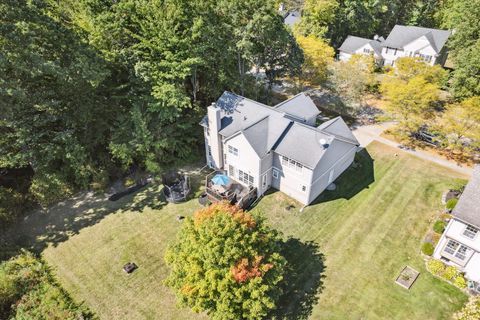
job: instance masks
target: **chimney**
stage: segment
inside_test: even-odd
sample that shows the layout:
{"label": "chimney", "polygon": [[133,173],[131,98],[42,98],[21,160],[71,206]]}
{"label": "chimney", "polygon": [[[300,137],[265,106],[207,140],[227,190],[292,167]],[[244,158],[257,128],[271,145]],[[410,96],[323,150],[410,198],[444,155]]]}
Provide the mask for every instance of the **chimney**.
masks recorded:
{"label": "chimney", "polygon": [[221,137],[218,132],[221,128],[221,110],[217,107],[215,103],[211,103],[213,104],[207,108],[208,112],[208,116],[209,134],[208,142],[210,146],[211,151],[211,155],[213,164],[216,169],[221,169],[223,166],[223,153],[222,146]]}

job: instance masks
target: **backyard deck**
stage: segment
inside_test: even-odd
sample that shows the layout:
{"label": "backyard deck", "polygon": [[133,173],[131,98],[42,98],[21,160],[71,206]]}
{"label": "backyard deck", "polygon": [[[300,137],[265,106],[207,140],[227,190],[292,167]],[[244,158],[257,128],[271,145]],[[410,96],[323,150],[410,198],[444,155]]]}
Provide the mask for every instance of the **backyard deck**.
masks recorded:
{"label": "backyard deck", "polygon": [[257,189],[253,187],[249,187],[245,186],[239,182],[230,177],[231,182],[227,185],[215,185],[211,180],[215,175],[220,174],[226,174],[222,171],[214,171],[206,176],[205,183],[205,191],[210,202],[213,203],[221,201],[227,201],[240,207],[246,209],[256,198]]}

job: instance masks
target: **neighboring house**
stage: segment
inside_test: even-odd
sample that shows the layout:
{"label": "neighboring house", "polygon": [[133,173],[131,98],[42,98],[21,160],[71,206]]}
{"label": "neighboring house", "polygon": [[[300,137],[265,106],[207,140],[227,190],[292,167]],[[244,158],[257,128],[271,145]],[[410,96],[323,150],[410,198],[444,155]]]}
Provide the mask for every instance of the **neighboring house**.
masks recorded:
{"label": "neighboring house", "polygon": [[[381,51],[379,55],[378,49],[374,50],[377,58],[382,60],[384,65],[389,65],[394,66],[397,59],[401,57],[418,57],[430,65],[439,64],[443,66],[447,57],[446,43],[452,31],[410,26],[396,25],[385,40],[381,42]],[[349,36],[339,49],[340,53],[340,60],[348,60],[352,54],[372,54],[364,49],[368,48],[367,44],[371,44],[373,40]]]}
{"label": "neighboring house", "polygon": [[342,118],[338,117],[328,121],[316,127],[316,119],[320,112],[311,99],[302,93],[273,107],[245,98],[226,91],[215,103],[208,107],[208,113],[200,123],[204,128],[207,165],[212,168],[225,171],[230,177],[244,185],[257,188],[257,196],[262,195],[271,187],[279,190],[306,205],[311,203],[329,185],[353,162],[359,144]]}
{"label": "neighboring house", "polygon": [[297,24],[301,19],[301,12],[298,10],[292,10],[288,11],[285,9],[285,5],[282,3],[280,3],[279,8],[279,14],[283,16],[284,20],[284,23],[290,27],[291,28],[293,28],[295,24]]}
{"label": "neighboring house", "polygon": [[466,278],[480,285],[480,165],[477,165],[474,170],[473,175],[466,187],[453,211],[453,218],[447,226],[441,238],[434,251],[434,258],[440,259],[448,264],[456,266],[465,273]]}
{"label": "neighboring house", "polygon": [[355,54],[373,55],[376,61],[381,64],[383,60],[382,55],[382,44],[385,40],[384,38],[376,35],[373,39],[369,39],[353,36],[348,36],[339,49],[339,60],[344,61],[349,60],[352,55]]}

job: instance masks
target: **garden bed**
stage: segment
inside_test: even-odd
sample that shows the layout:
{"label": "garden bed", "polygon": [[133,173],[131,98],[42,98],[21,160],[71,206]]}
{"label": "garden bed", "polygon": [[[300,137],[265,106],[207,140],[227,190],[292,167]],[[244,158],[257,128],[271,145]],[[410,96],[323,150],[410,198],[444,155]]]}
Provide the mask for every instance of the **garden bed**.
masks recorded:
{"label": "garden bed", "polygon": [[406,266],[401,272],[397,278],[396,277],[395,283],[409,290],[418,277],[420,273],[414,269],[408,266]]}

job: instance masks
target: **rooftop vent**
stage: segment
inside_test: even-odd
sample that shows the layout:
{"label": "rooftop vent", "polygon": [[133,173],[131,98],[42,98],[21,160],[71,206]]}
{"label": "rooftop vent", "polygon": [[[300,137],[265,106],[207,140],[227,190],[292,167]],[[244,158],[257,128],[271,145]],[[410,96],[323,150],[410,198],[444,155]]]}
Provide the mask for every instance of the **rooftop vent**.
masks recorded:
{"label": "rooftop vent", "polygon": [[322,146],[324,149],[328,148],[329,144],[327,143],[326,139],[323,139],[323,138],[319,140],[319,142]]}

